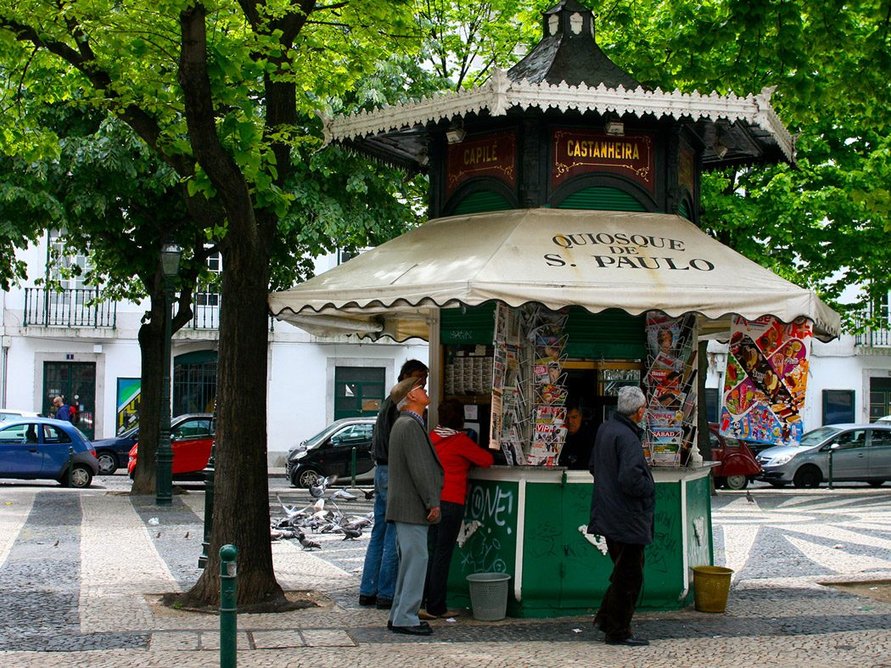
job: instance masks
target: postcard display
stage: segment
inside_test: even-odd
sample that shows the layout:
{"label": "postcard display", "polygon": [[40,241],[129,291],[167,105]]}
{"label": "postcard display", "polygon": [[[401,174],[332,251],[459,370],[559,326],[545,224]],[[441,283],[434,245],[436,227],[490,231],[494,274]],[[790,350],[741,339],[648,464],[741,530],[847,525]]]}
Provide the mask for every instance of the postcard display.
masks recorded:
{"label": "postcard display", "polygon": [[513,308],[500,304],[496,307],[490,447],[499,445],[509,465],[555,465],[566,437],[565,417],[567,392],[562,371],[566,338],[563,333],[567,316],[539,307]]}
{"label": "postcard display", "polygon": [[646,334],[648,355],[645,382],[647,400],[646,429],[644,444],[645,453],[652,466],[679,466],[681,462],[681,451],[692,448],[696,432],[696,407],[697,341],[695,315],[686,315],[676,319],[657,312],[648,312],[646,319]]}
{"label": "postcard display", "polygon": [[797,444],[804,430],[801,413],[804,405],[808,371],[810,345],[813,333],[811,321],[802,318],[788,325],[771,316],[765,316],[751,322],[737,316],[733,318],[722,400],[720,430],[722,434],[747,441],[780,445]]}

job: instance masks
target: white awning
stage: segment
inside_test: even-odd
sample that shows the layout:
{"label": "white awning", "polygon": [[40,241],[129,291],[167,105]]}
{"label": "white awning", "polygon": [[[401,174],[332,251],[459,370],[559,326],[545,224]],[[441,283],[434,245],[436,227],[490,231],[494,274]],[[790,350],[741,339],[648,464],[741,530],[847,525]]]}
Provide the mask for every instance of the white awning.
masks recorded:
{"label": "white awning", "polygon": [[319,336],[353,333],[372,338],[389,336],[399,341],[412,337],[427,338],[431,308],[479,305],[496,299],[513,307],[535,302],[554,310],[575,304],[595,313],[616,307],[634,315],[656,309],[674,317],[691,312],[719,321],[734,313],[750,320],[770,314],[787,323],[801,316],[814,320],[816,334],[826,341],[839,335],[840,317],[811,291],[789,282],[708,236],[689,221],[677,215],[584,210],[520,209],[436,219],[289,290],[269,295],[272,314]]}

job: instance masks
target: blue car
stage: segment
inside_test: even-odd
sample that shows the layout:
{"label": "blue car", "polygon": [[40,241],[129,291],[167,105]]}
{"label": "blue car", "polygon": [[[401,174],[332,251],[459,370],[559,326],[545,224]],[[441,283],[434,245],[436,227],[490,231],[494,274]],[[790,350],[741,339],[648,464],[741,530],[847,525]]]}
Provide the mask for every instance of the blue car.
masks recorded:
{"label": "blue car", "polygon": [[37,479],[53,479],[63,485],[81,488],[89,487],[93,478],[98,472],[98,462],[90,442],[80,430],[69,422],[46,418],[34,417],[0,423],[0,478]]}
{"label": "blue car", "polygon": [[[92,444],[99,462],[99,475],[111,475],[119,468],[126,468],[128,464],[129,452],[139,439],[139,426],[134,426],[116,437],[94,440]],[[175,439],[189,438],[193,434],[210,433],[210,422],[214,415],[210,413],[191,413],[178,416],[171,420],[171,437]]]}

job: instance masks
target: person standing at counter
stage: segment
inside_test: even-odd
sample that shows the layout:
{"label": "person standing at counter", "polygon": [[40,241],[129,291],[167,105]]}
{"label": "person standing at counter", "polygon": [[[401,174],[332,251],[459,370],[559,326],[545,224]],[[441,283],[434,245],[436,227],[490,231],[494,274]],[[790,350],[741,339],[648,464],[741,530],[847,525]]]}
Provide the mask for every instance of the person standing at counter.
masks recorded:
{"label": "person standing at counter", "polygon": [[419,613],[420,619],[432,619],[455,616],[458,611],[448,610],[446,598],[449,567],[463,519],[468,473],[473,466],[488,468],[495,462],[493,455],[469,438],[464,431],[464,406],[460,401],[448,398],[439,404],[439,423],[429,434],[444,471],[444,482],[441,494],[441,522],[429,527],[429,543],[432,549],[429,562],[426,587],[426,608]]}
{"label": "person standing at counter", "polygon": [[[360,585],[359,604],[365,606],[375,606],[380,609],[387,609],[391,607],[395,586],[398,566],[395,526],[386,522],[387,497],[389,480],[388,463],[389,442],[392,427],[399,415],[396,403],[389,395],[381,405],[372,434],[372,455],[376,465],[374,477],[374,521],[366,553]],[[398,382],[414,377],[423,385],[427,381],[428,369],[421,361],[412,359],[405,362],[399,371]]]}
{"label": "person standing at counter", "polygon": [[631,622],[643,584],[644,549],[654,538],[655,483],[642,449],[640,423],[643,419],[647,401],[639,387],[626,386],[619,389],[617,412],[598,429],[589,465],[594,480],[591,516],[588,533],[602,535],[606,540],[608,552],[614,566],[611,581],[592,624],[605,633],[605,643],[614,645],[641,646],[649,644],[647,640],[633,637]]}
{"label": "person standing at counter", "polygon": [[423,598],[428,559],[428,527],[440,521],[440,495],[444,477],[443,470],[424,424],[423,414],[429,403],[429,397],[418,379],[409,378],[395,385],[390,396],[402,411],[391,431],[389,454],[390,482],[386,518],[388,523],[395,523],[399,564],[395,591],[387,628],[394,632],[415,635],[430,635],[432,630],[427,622],[421,622],[418,615]]}
{"label": "person standing at counter", "polygon": [[583,420],[583,415],[579,407],[572,407],[567,410],[566,419],[567,435],[558,459],[558,466],[564,466],[570,469],[584,470],[588,465],[594,441],[594,433],[591,427]]}

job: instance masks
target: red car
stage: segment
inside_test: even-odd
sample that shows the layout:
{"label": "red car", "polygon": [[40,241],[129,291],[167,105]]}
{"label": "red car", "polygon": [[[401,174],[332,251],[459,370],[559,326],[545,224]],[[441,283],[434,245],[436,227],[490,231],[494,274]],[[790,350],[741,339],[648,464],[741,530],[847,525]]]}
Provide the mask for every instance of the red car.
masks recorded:
{"label": "red car", "polygon": [[[202,421],[193,421],[179,429],[174,429],[171,435],[171,443],[173,455],[172,466],[172,473],[174,477],[183,477],[203,471],[209,460],[214,439],[214,422],[210,419]],[[128,472],[132,480],[134,476],[135,468],[138,458],[138,442],[129,450]]]}
{"label": "red car", "polygon": [[717,424],[710,423],[711,460],[721,463],[712,470],[716,487],[725,487],[732,490],[740,490],[746,488],[749,482],[762,473],[762,468],[745,442],[733,438],[720,435]]}

